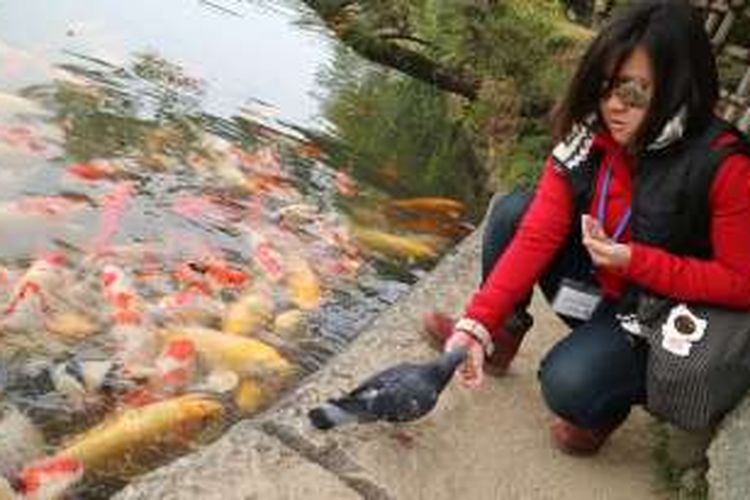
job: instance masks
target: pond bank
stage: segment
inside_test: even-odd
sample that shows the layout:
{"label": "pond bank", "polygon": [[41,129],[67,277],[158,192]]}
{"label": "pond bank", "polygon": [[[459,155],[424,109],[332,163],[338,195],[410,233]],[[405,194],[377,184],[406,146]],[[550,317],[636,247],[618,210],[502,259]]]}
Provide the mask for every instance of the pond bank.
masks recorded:
{"label": "pond bank", "polygon": [[410,439],[394,437],[393,428],[384,425],[349,427],[323,434],[310,427],[305,416],[306,410],[328,397],[349,389],[373,372],[398,361],[427,359],[433,354],[419,336],[419,318],[425,310],[437,307],[457,314],[479,279],[479,231],[466,238],[401,300],[380,316],[344,351],[271,410],[251,420],[240,422],[215,444],[138,479],[115,497],[120,500],[153,498],[290,499],[304,498],[433,499],[465,498],[476,499],[646,499],[667,498],[658,488],[647,415],[637,410],[595,459],[574,459],[552,449],[546,428],[551,418],[541,399],[534,372],[542,355],[565,329],[537,296],[532,305],[536,323],[507,378],[489,380],[477,394],[453,385],[447,390],[434,413],[422,421],[403,429]]}

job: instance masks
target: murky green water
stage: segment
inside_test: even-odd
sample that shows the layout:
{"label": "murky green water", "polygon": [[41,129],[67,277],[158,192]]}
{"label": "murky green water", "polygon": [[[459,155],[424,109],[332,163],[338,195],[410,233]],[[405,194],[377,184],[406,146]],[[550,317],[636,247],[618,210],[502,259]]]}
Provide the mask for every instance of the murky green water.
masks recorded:
{"label": "murky green water", "polygon": [[0,474],[21,486],[50,480],[38,462],[41,455],[58,462],[71,458],[83,466],[83,483],[70,475],[71,488],[82,496],[103,496],[129,478],[213,437],[228,423],[257,412],[350,341],[376,314],[392,303],[471,227],[472,203],[481,189],[471,149],[455,123],[448,118],[446,97],[425,86],[365,64],[316,30],[294,24],[309,14],[293,3],[130,2],[65,0],[52,3],[36,0],[0,5],[0,286],[0,382],[7,411],[0,418],[0,427],[22,412],[28,447],[0,442]]}

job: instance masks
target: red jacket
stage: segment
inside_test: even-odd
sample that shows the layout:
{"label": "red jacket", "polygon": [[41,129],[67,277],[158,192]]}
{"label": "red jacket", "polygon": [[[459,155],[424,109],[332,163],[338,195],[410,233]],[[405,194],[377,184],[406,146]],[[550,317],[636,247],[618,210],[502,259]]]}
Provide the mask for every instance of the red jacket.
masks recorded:
{"label": "red jacket", "polygon": [[[629,281],[661,294],[685,301],[701,301],[725,306],[750,310],[750,158],[740,155],[731,155],[721,165],[711,187],[709,201],[711,213],[710,222],[713,257],[710,261],[678,256],[656,247],[631,242],[628,229],[619,242],[630,242],[632,254],[630,265],[623,271],[598,269],[596,275],[606,297],[618,297]],[[516,235],[495,265],[489,277],[471,299],[463,316],[479,321],[492,335],[498,335],[505,320],[519,301],[526,296],[554,258],[557,250],[565,243],[575,219],[572,190],[564,174],[556,169],[548,159],[531,204],[521,221]],[[612,164],[612,179],[606,203],[605,231],[611,235],[630,203],[632,188],[631,176],[632,156],[608,135],[598,135],[594,143],[604,149],[603,162]],[[599,169],[596,189],[588,213],[595,215],[605,169]],[[732,139],[727,134],[716,141],[718,147]]]}

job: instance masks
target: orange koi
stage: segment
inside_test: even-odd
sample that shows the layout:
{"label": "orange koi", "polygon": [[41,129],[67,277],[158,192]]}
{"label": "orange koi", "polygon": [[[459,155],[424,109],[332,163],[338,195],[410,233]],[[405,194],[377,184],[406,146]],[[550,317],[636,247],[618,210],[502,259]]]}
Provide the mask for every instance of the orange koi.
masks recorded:
{"label": "orange koi", "polygon": [[70,455],[63,454],[56,456],[43,458],[26,467],[20,474],[19,479],[21,489],[25,499],[45,500],[59,498],[83,477],[84,467],[82,461]]}
{"label": "orange koi", "polygon": [[95,160],[85,163],[77,163],[69,165],[66,169],[66,173],[70,175],[86,181],[94,181],[111,178],[115,175],[115,170],[110,162],[103,160]]}
{"label": "orange koi", "polygon": [[295,151],[298,155],[308,158],[315,159],[321,159],[324,155],[323,151],[320,146],[314,143],[310,142],[304,142],[297,147]]}
{"label": "orange koi", "polygon": [[212,259],[201,263],[199,262],[192,262],[189,265],[198,272],[206,275],[211,280],[221,287],[231,287],[240,288],[244,286],[250,281],[250,275],[246,272],[232,267],[222,260],[216,259]]}
{"label": "orange koi", "polygon": [[464,213],[466,208],[464,204],[458,201],[446,198],[434,197],[422,197],[420,198],[415,198],[396,200],[391,200],[388,204],[388,208],[401,210],[421,212],[436,213],[455,219],[459,218]]}

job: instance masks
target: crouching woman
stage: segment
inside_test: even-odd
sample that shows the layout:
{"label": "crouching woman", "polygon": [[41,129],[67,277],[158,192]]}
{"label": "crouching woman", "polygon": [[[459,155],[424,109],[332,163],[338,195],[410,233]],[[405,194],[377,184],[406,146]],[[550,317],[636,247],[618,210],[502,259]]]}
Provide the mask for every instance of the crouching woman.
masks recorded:
{"label": "crouching woman", "polygon": [[750,151],[743,135],[713,114],[718,97],[718,78],[714,57],[700,17],[686,2],[675,0],[647,0],[632,3],[600,31],[583,56],[565,95],[553,114],[553,134],[559,142],[550,155],[534,193],[515,192],[495,199],[488,210],[482,249],[483,283],[470,299],[462,318],[455,322],[436,311],[425,316],[425,329],[447,349],[465,344],[471,354],[458,373],[464,383],[474,388],[482,382],[484,373],[499,374],[506,370],[533,320],[526,310],[533,285],[537,282],[551,304],[572,330],[545,355],[538,373],[545,402],[556,416],[551,432],[556,446],[569,453],[588,454],[596,452],[628,415],[632,406],[647,402],[647,364],[654,347],[639,323],[646,296],[750,312]]}

